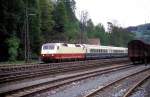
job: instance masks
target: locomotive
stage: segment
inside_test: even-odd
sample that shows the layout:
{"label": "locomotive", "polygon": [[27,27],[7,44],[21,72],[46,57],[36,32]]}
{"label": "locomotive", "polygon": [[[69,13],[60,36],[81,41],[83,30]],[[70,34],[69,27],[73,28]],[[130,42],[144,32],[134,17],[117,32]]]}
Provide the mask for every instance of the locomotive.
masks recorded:
{"label": "locomotive", "polygon": [[133,40],[129,42],[128,45],[128,55],[129,59],[134,63],[132,64],[145,63],[146,63],[146,64],[150,62],[149,59],[150,61],[150,44],[145,42],[146,41],[140,40]]}
{"label": "locomotive", "polygon": [[41,50],[41,60],[44,62],[52,62],[65,61],[82,60],[100,59],[108,58],[112,58],[127,57],[128,49],[129,48],[121,47],[105,46],[97,45],[81,44],[76,44],[60,43],[45,43],[47,44],[43,44]]}

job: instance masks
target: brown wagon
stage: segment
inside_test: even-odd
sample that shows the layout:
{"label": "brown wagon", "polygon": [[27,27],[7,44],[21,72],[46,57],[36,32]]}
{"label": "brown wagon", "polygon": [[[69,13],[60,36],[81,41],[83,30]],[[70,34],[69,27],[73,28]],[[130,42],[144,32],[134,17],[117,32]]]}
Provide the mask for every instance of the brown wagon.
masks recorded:
{"label": "brown wagon", "polygon": [[134,63],[132,64],[139,63],[145,63],[149,62],[150,54],[150,45],[144,42],[145,41],[137,40],[133,40],[129,42],[128,45],[128,55],[129,59]]}

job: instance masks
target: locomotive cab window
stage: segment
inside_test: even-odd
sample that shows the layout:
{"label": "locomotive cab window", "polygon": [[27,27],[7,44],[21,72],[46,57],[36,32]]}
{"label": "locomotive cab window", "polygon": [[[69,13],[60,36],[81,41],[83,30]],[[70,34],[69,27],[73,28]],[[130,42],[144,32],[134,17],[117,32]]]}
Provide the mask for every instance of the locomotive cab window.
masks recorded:
{"label": "locomotive cab window", "polygon": [[49,45],[49,49],[52,50],[54,49],[54,45]]}
{"label": "locomotive cab window", "polygon": [[43,45],[43,50],[53,50],[54,49],[54,45],[45,45],[44,47]]}
{"label": "locomotive cab window", "polygon": [[43,50],[47,50],[48,48],[48,46],[46,44],[44,47],[43,45]]}

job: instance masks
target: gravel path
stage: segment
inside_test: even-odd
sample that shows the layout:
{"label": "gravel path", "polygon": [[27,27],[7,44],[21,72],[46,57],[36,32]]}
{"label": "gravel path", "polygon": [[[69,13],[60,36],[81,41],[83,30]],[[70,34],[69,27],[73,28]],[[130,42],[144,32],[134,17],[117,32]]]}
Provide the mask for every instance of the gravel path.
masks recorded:
{"label": "gravel path", "polygon": [[139,87],[137,89],[136,88],[134,93],[131,93],[133,94],[129,97],[150,97],[150,77],[148,80]]}
{"label": "gravel path", "polygon": [[51,90],[48,91],[40,94],[37,94],[33,97],[80,97],[86,94],[92,90],[105,85],[112,81],[117,80],[115,79],[119,79],[131,73],[132,73],[142,70],[140,69],[144,69],[148,67],[144,66],[139,66],[135,68],[136,67],[134,67],[123,70],[120,70],[106,74],[105,74],[98,76],[86,79],[87,80],[84,80],[73,82],[67,85],[65,85],[61,87]]}
{"label": "gravel path", "polygon": [[140,74],[135,75],[125,79],[117,83],[112,85],[107,88],[106,88],[101,91],[100,91],[93,96],[94,97],[123,97],[123,96],[127,91],[128,90],[131,88],[132,88],[132,86],[136,83],[138,83],[139,79],[142,79],[144,75],[145,76],[150,74],[150,69],[149,71],[140,73]]}

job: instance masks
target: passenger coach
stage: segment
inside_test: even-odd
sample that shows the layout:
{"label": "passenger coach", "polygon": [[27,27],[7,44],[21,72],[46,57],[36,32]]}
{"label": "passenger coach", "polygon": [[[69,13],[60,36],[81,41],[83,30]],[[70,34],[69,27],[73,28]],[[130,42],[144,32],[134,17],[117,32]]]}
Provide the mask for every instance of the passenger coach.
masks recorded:
{"label": "passenger coach", "polygon": [[123,57],[127,57],[127,51],[128,53],[127,48],[122,47],[118,47],[106,46],[92,45],[86,45],[86,59],[95,59],[110,58],[116,58]]}

